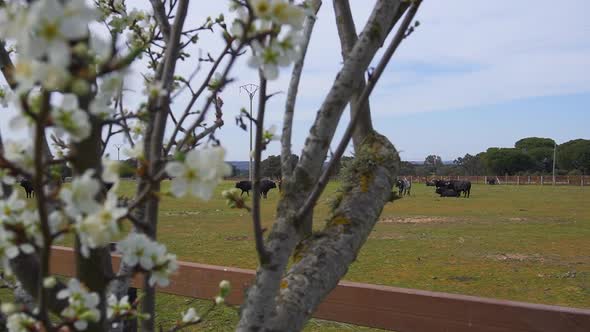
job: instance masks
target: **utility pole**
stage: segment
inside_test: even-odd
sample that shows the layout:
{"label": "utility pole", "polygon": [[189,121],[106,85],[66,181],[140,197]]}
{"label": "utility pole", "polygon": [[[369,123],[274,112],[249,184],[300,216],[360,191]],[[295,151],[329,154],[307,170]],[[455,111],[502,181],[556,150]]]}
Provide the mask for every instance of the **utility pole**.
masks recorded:
{"label": "utility pole", "polygon": [[252,115],[253,99],[255,95],[259,88],[259,86],[255,84],[246,84],[239,87],[241,92],[243,90],[248,94],[250,102],[250,107],[249,111],[250,123],[249,131],[250,133],[249,166],[249,178],[252,183],[253,179],[253,169],[252,160],[253,162],[252,155],[253,146],[252,129]]}
{"label": "utility pole", "polygon": [[552,178],[553,184],[554,186],[556,183],[555,171],[556,169],[556,152],[557,146],[555,141],[554,146],[553,163],[553,174]]}
{"label": "utility pole", "polygon": [[123,144],[114,144],[115,148],[116,146],[117,152],[117,158],[118,162],[120,160],[119,156],[120,148],[123,147]]}

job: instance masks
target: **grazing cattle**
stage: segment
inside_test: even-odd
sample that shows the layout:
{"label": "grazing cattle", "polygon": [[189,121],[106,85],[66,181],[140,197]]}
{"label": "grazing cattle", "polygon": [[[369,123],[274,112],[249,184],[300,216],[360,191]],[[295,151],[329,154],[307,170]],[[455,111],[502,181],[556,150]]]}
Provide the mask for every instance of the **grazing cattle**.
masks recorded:
{"label": "grazing cattle", "polygon": [[465,197],[470,197],[471,182],[467,180],[451,180],[449,185],[448,188],[452,189],[456,191],[460,194],[462,191]]}
{"label": "grazing cattle", "polygon": [[434,180],[434,183],[437,189],[451,189],[459,193],[459,194],[464,193],[465,198],[470,196],[471,182],[466,180],[452,180],[448,181],[446,180]]}
{"label": "grazing cattle", "polygon": [[405,178],[404,179],[396,181],[396,186],[399,190],[399,196],[407,195],[411,195],[411,182]]}
{"label": "grazing cattle", "polygon": [[497,179],[488,179],[487,182],[490,185],[494,185],[498,184]]}
{"label": "grazing cattle", "polygon": [[26,194],[26,198],[34,197],[34,189],[32,184],[30,180],[24,179],[20,181],[20,186],[22,186],[25,190]]}
{"label": "grazing cattle", "polygon": [[241,190],[241,194],[242,196],[245,191],[249,197],[249,192],[252,188],[252,184],[251,181],[245,180],[247,181],[240,181],[235,184],[235,188],[237,188]]}
{"label": "grazing cattle", "polygon": [[441,196],[439,197],[460,197],[460,192],[450,188],[438,187],[435,192]]}
{"label": "grazing cattle", "polygon": [[446,188],[450,185],[450,181],[442,180],[433,180],[433,183],[436,188]]}
{"label": "grazing cattle", "polygon": [[266,200],[268,192],[273,188],[275,188],[277,187],[275,182],[271,180],[266,179],[262,179],[260,185],[260,193]]}
{"label": "grazing cattle", "polygon": [[426,186],[435,186],[435,180],[428,180],[424,183],[426,183]]}

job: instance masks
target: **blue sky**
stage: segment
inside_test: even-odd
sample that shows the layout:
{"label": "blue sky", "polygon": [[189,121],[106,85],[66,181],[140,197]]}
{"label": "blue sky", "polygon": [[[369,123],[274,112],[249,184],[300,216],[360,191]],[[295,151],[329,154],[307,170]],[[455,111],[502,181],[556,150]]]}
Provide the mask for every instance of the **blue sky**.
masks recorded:
{"label": "blue sky", "polygon": [[[590,139],[590,24],[586,17],[590,10],[590,3],[586,0],[570,0],[558,4],[547,0],[489,1],[457,0],[425,0],[418,15],[421,25],[414,34],[403,43],[370,99],[375,127],[395,144],[404,160],[422,160],[429,154],[438,154],[445,160],[451,160],[466,153],[474,154],[492,146],[510,147],[518,139],[529,136],[552,137],[559,143],[576,138]],[[311,43],[297,103],[294,127],[293,152],[299,153],[318,109],[341,65],[340,49],[330,0],[324,1]],[[228,151],[227,160],[248,160],[248,134],[235,127],[234,120],[240,108],[248,105],[248,97],[239,91],[239,84],[256,83],[256,72],[246,66],[246,56],[239,61],[231,75],[236,81],[223,92],[225,125],[217,134]],[[227,1],[191,2],[189,24],[198,25],[204,17],[226,11]],[[265,127],[273,125],[281,126],[285,95],[280,93],[269,102]],[[358,32],[362,28],[369,14],[373,0],[350,0]],[[217,36],[203,36],[193,51],[211,51],[214,55],[222,46]],[[290,68],[281,71],[281,77],[269,85],[270,92],[286,91]],[[0,128],[4,136],[19,137],[23,133],[9,133],[6,123],[11,116],[11,111],[1,111]],[[139,75],[140,65],[125,83],[130,88],[141,92]],[[179,65],[178,72],[186,74],[195,69],[195,63],[190,61]],[[274,141],[263,155],[279,154],[279,144]],[[137,104],[142,100],[139,94],[130,93],[125,100],[131,104]],[[187,96],[181,96],[172,106],[179,112],[186,103]],[[146,6],[138,0],[128,0],[128,5]],[[342,132],[348,120],[344,115],[338,133]]]}

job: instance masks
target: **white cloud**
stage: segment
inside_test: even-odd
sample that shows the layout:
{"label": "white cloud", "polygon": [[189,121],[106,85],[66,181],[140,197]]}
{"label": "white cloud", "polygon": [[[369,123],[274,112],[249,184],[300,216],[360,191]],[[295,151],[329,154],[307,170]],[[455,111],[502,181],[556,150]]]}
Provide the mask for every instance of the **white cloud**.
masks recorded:
{"label": "white cloud", "polygon": [[[590,29],[586,16],[590,9],[590,3],[584,0],[572,0],[562,3],[545,0],[495,1],[450,0],[424,0],[418,18],[422,23],[415,33],[403,43],[371,98],[375,121],[406,114],[462,109],[533,97],[590,93],[590,40],[587,36]],[[341,65],[340,47],[334,23],[331,1],[324,1],[310,47],[297,104],[293,152],[299,152],[312,122]],[[242,107],[248,107],[248,97],[237,89],[240,84],[257,82],[257,73],[246,66],[245,58],[238,61],[231,75],[237,80],[223,92],[225,125],[219,135],[229,148],[229,159],[248,159],[247,134],[236,128],[234,118]],[[281,125],[284,102],[291,68],[282,71],[281,79],[269,85],[269,92],[284,91],[269,101],[266,123]],[[196,59],[199,49],[204,55],[208,50],[213,55],[218,53],[222,44],[218,32],[213,35],[205,33],[192,51],[193,60],[179,65],[176,73],[187,75],[197,67]],[[227,2],[223,1],[191,3],[189,25],[196,26],[207,16],[215,17],[226,8]],[[373,1],[355,0],[351,4],[359,33],[370,12]],[[7,113],[2,111],[1,132],[6,133]],[[205,100],[198,100],[193,110],[201,108]],[[178,107],[188,100],[184,95],[177,102]],[[278,146],[271,146],[268,153],[278,153]],[[137,96],[128,95],[128,100],[138,103]],[[207,63],[196,77],[205,75]],[[138,78],[133,86],[140,91]],[[145,5],[137,1],[130,2]]]}

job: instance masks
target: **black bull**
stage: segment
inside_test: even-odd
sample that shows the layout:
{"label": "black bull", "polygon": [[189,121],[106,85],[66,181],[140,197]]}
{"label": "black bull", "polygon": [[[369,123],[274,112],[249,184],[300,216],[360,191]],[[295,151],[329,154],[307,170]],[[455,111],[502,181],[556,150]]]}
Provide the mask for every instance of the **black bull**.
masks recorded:
{"label": "black bull", "polygon": [[470,197],[471,183],[470,181],[466,180],[449,180],[451,181],[436,180],[434,185],[438,188],[451,189],[455,191],[460,195],[462,192],[464,195],[464,197]]}
{"label": "black bull", "polygon": [[[270,190],[277,187],[276,183],[273,181],[265,179],[263,179],[260,183],[260,194],[263,198],[267,198],[267,195]],[[240,181],[236,183],[235,187],[241,190],[241,194],[242,196],[245,191],[249,197],[249,191],[252,190],[252,185],[251,181]]]}

